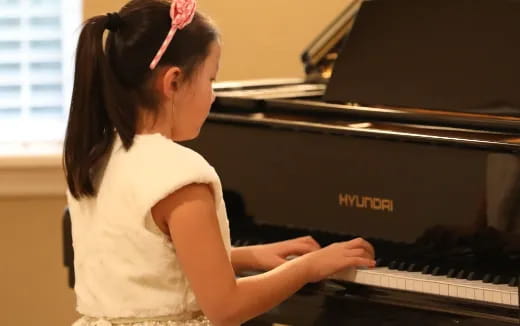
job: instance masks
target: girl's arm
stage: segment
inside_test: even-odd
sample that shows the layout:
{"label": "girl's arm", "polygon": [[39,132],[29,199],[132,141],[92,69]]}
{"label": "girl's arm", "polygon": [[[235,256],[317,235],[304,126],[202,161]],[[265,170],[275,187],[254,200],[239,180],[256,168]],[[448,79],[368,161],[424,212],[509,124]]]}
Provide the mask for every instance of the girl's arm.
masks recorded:
{"label": "girl's arm", "polygon": [[[155,220],[167,223],[180,264],[194,292],[200,307],[211,322],[217,326],[236,326],[269,310],[286,299],[308,282],[318,280],[351,265],[373,266],[373,249],[365,242],[360,242],[347,248],[345,244],[327,247],[288,262],[268,272],[256,276],[246,277],[237,280],[230,260],[227,255],[220,233],[212,191],[207,184],[192,184],[181,189],[159,202],[152,210]],[[320,266],[319,270],[315,266]]]}
{"label": "girl's arm", "polygon": [[316,250],[320,249],[320,245],[310,236],[305,236],[297,238],[265,244],[239,247],[233,247],[231,250],[231,262],[236,274],[245,270],[268,271],[286,262],[286,257],[291,257],[300,256]]}
{"label": "girl's arm", "polygon": [[242,247],[232,247],[231,252],[231,263],[236,274],[245,270],[262,270],[262,268],[258,262],[257,263],[256,255],[254,251],[254,247],[250,246],[246,246]]}

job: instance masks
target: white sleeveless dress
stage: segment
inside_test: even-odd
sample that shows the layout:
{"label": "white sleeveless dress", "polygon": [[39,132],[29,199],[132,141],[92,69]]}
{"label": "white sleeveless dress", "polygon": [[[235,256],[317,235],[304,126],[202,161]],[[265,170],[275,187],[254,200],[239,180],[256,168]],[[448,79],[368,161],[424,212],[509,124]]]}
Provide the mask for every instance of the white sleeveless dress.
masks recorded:
{"label": "white sleeveless dress", "polygon": [[127,151],[123,148],[121,140],[117,136],[103,171],[99,172],[97,197],[76,200],[68,192],[67,197],[71,214],[76,284],[77,311],[85,317],[75,322],[73,326],[108,326],[112,325],[139,326],[211,325],[198,306],[193,292],[177,261],[175,249],[170,239],[159,230],[151,215],[151,209],[157,202],[186,185],[193,183],[203,183],[211,185],[215,198],[217,216],[223,241],[229,256],[231,249],[229,227],[219,178],[215,171],[201,155],[158,134],[136,136],[132,147]]}

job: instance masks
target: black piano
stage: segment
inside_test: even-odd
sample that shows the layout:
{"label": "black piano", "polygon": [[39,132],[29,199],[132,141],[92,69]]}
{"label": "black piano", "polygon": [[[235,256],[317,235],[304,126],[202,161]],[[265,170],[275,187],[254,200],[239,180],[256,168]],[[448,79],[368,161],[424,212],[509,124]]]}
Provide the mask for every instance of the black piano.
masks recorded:
{"label": "black piano", "polygon": [[237,246],[265,243],[311,234],[322,246],[362,236],[375,246],[378,265],[375,269],[346,270],[323,282],[308,285],[284,303],[245,325],[479,325],[502,326],[519,324],[520,226],[520,2],[513,0],[353,0],[331,25],[303,52],[302,59],[306,73],[305,79],[267,80],[220,83],[215,86],[217,98],[199,138],[186,144],[202,154],[217,170],[222,180],[233,242]]}

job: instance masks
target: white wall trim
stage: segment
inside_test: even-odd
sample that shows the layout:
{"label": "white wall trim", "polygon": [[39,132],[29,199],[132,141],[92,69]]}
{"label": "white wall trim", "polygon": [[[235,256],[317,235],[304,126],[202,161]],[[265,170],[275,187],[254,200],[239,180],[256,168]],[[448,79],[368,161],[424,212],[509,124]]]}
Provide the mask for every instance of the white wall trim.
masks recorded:
{"label": "white wall trim", "polygon": [[49,155],[4,155],[0,156],[0,197],[33,197],[64,196],[66,191],[66,184],[61,163],[61,154]]}

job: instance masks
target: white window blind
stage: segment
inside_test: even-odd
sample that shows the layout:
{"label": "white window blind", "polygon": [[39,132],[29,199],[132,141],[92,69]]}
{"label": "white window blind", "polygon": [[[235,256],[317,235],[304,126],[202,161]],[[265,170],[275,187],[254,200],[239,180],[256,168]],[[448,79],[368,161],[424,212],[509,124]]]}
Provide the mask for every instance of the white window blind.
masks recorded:
{"label": "white window blind", "polygon": [[81,22],[81,0],[0,0],[0,154],[12,147],[22,147],[37,143],[61,143],[63,139],[73,80],[74,53]]}

